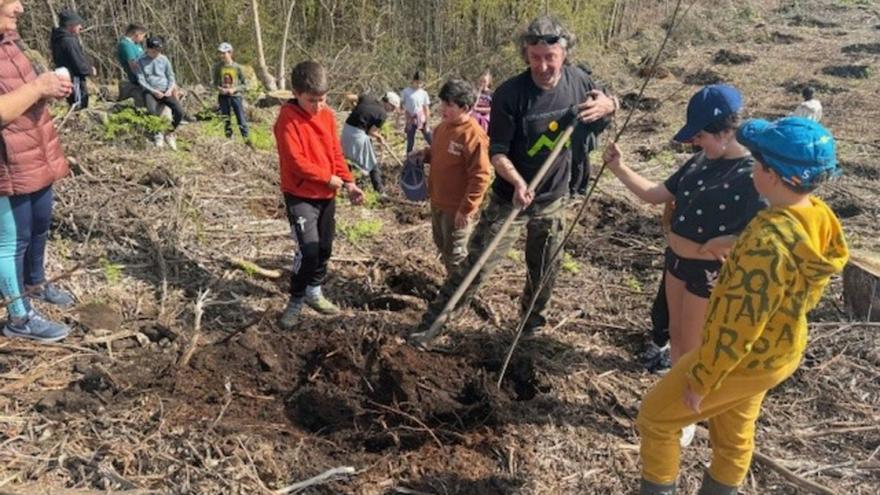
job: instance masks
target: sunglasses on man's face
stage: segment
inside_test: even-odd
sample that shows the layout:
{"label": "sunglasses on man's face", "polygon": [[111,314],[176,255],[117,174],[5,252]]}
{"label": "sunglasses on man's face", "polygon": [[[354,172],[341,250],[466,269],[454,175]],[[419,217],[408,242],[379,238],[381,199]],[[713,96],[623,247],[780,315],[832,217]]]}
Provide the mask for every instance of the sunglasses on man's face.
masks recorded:
{"label": "sunglasses on man's face", "polygon": [[542,43],[549,45],[553,45],[557,43],[561,40],[561,36],[555,35],[527,35],[525,38],[526,43],[530,45],[536,45]]}

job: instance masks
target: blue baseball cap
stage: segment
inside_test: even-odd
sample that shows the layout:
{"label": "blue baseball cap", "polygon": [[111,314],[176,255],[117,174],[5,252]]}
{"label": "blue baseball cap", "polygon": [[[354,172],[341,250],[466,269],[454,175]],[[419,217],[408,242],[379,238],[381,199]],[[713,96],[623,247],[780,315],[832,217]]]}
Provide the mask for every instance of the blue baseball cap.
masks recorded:
{"label": "blue baseball cap", "polygon": [[676,141],[684,143],[692,140],[694,136],[711,124],[739,111],[742,107],[742,97],[739,91],[731,86],[723,85],[710,85],[704,87],[695,94],[690,100],[687,107],[687,118],[685,126],[680,129],[672,139]]}
{"label": "blue baseball cap", "polygon": [[760,119],[749,120],[740,127],[737,133],[737,141],[760,157],[760,161],[778,173],[783,180],[792,185],[810,187],[840,173],[836,156],[836,143],[830,132],[817,122],[801,117],[787,117],[771,122]]}

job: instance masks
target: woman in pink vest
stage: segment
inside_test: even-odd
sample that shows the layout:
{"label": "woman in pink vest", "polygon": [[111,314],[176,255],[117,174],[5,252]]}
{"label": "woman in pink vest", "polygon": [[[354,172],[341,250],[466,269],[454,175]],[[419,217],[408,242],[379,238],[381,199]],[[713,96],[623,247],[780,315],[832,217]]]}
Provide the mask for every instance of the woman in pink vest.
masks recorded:
{"label": "woman in pink vest", "polygon": [[33,64],[24,53],[23,44],[17,32],[17,21],[24,11],[21,0],[0,0],[0,295],[7,306],[9,317],[3,332],[8,337],[20,337],[49,342],[63,339],[70,332],[65,325],[48,320],[31,305],[31,298],[62,306],[72,306],[73,297],[47,282],[44,271],[44,258],[52,211],[52,184],[68,173],[68,166],[47,107],[49,99],[63,98],[70,94],[72,87],[69,79],[51,72],[37,74]]}

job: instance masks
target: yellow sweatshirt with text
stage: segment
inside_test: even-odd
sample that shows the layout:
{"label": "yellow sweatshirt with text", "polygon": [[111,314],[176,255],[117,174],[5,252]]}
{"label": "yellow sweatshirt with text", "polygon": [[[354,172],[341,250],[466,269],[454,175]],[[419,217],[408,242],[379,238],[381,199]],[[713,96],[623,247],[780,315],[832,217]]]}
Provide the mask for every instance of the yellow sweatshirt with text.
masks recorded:
{"label": "yellow sweatshirt with text", "polygon": [[806,315],[818,302],[825,287],[833,274],[841,272],[848,258],[848,251],[839,220],[825,203],[817,198],[810,197],[811,206],[793,207],[771,207],[759,213],[743,231],[722,269],[718,282],[711,294],[697,360],[688,373],[689,385],[694,392],[703,395],[719,388],[727,376],[733,373],[765,376],[791,373],[792,366],[800,361],[807,342],[807,326]]}

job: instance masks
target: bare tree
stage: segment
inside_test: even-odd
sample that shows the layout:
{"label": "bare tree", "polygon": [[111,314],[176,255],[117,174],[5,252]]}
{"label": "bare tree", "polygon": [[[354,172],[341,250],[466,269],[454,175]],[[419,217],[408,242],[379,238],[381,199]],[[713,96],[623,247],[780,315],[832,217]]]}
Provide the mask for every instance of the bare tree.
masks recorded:
{"label": "bare tree", "polygon": [[258,58],[258,65],[257,76],[265,88],[270,91],[278,90],[275,78],[269,71],[267,66],[262,37],[262,29],[259,14],[258,0],[251,0],[254,22],[256,46]]}

